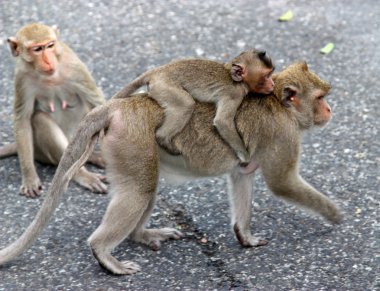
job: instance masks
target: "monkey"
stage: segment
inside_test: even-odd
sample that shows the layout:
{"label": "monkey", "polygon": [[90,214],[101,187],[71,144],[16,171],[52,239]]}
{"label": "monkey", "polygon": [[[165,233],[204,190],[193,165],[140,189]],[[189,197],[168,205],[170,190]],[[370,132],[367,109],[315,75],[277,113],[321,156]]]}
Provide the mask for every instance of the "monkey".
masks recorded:
{"label": "monkey", "polygon": [[[42,188],[41,182],[34,165],[34,160],[47,164],[58,165],[59,161],[81,118],[94,107],[101,104],[105,101],[102,91],[97,87],[93,78],[87,68],[67,45],[59,40],[59,32],[56,26],[51,27],[38,23],[31,23],[21,28],[14,37],[9,37],[8,41],[12,55],[16,57],[15,76],[14,123],[14,133],[16,142],[0,148],[0,157],[18,154],[20,162],[22,177],[21,194],[33,198],[38,197]],[[96,192],[106,193],[105,177],[88,171],[85,167],[81,167],[73,179],[84,187]],[[104,162],[99,153],[95,152],[90,158],[90,162],[104,168]]]}
{"label": "monkey", "polygon": [[195,100],[216,103],[217,109],[214,121],[214,125],[225,140],[235,151],[243,166],[249,161],[249,155],[236,129],[234,121],[236,111],[245,95],[250,91],[265,94],[271,93],[274,85],[271,76],[275,68],[270,57],[263,51],[252,49],[243,52],[229,62],[225,63],[202,59],[188,59],[175,61],[148,71],[124,87],[115,97],[128,96],[144,85],[148,85],[150,96],[156,100],[165,110],[165,120],[157,132],[159,143],[175,154],[174,148],[170,147],[172,138],[183,129],[190,118],[195,106]]}
{"label": "monkey", "polygon": [[119,262],[110,252],[126,238],[148,245],[155,250],[159,249],[162,241],[169,239],[179,239],[184,236],[180,231],[174,228],[149,229],[145,226],[150,216],[155,203],[159,175],[165,176],[176,175],[190,179],[223,175],[227,176],[231,209],[231,226],[239,243],[244,247],[253,247],[268,244],[267,240],[253,236],[250,229],[253,182],[255,170],[260,167],[267,185],[275,195],[315,212],[334,224],[339,223],[342,219],[342,215],[334,202],[303,180],[299,173],[299,164],[302,132],[315,127],[321,127],[328,123],[332,115],[331,109],[325,98],[330,89],[329,83],[321,79],[309,69],[305,62],[300,62],[291,65],[274,76],[275,84],[273,93],[264,98],[245,96],[237,112],[236,125],[251,156],[251,160],[248,166],[242,169],[239,165],[239,160],[232,149],[214,129],[212,122],[216,109],[214,104],[197,102],[191,120],[172,141],[182,155],[173,155],[158,145],[155,133],[165,118],[164,110],[146,93],[123,99],[113,98],[103,105],[95,108],[82,120],[74,137],[65,151],[44,201],[34,220],[25,231],[16,241],[0,251],[0,266],[12,260],[34,241],[48,222],[66,189],[71,178],[91,153],[99,135],[104,132],[103,147],[112,197],[100,225],[88,239],[92,253],[102,267],[113,274],[123,275],[132,274],[141,270],[139,265],[130,261]]}

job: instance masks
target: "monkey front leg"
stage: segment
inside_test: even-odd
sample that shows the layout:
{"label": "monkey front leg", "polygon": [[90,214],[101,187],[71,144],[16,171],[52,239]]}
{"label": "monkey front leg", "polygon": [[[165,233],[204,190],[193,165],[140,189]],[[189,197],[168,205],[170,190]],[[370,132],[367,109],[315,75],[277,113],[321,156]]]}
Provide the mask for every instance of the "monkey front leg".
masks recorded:
{"label": "monkey front leg", "polygon": [[242,174],[241,169],[237,168],[228,176],[229,193],[231,209],[231,224],[238,240],[243,247],[250,247],[266,245],[268,241],[256,237],[251,234],[250,226],[252,206],[252,198],[253,186],[254,170],[249,174]]}
{"label": "monkey front leg", "polygon": [[14,129],[17,147],[18,154],[20,163],[22,175],[22,184],[20,188],[20,194],[33,198],[38,197],[42,186],[40,179],[36,171],[34,163],[34,159],[33,138],[32,130],[31,121],[27,119],[15,120],[15,129]]}
{"label": "monkey front leg", "polygon": [[219,133],[222,137],[232,148],[235,152],[241,163],[248,163],[250,159],[249,154],[244,144],[242,139],[237,131],[235,123],[235,117],[237,110],[241,103],[242,99],[241,97],[231,96],[222,96],[217,103],[217,108],[216,115],[213,122]]}

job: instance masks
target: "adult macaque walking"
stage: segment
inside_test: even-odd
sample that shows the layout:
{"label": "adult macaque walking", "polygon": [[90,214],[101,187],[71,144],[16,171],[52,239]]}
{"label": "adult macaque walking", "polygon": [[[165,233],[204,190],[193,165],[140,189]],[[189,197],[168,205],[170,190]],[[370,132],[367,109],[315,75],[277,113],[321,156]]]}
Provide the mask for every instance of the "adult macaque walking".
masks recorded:
{"label": "adult macaque walking", "polygon": [[237,156],[243,164],[249,162],[249,154],[236,128],[234,120],[236,112],[244,97],[249,92],[268,94],[272,92],[274,84],[271,77],[274,67],[271,60],[264,51],[249,50],[242,53],[231,61],[225,64],[210,60],[194,59],[175,61],[146,72],[126,86],[114,98],[126,97],[144,85],[149,85],[149,95],[159,103],[165,110],[165,118],[162,125],[156,132],[159,143],[174,153],[177,153],[171,145],[172,138],[183,129],[189,120],[195,107],[195,100],[215,103],[217,107],[216,114],[213,122],[219,133],[235,152]]}
{"label": "adult macaque walking", "polygon": [[[56,27],[51,27],[36,23],[32,23],[21,28],[14,37],[7,38],[13,56],[17,58],[15,70],[14,130],[16,143],[6,145],[0,149],[0,157],[18,154],[21,166],[22,178],[21,194],[30,197],[37,197],[42,189],[41,183],[35,168],[34,160],[54,165],[58,165],[62,155],[83,116],[96,106],[104,103],[104,97],[101,91],[96,85],[94,80],[86,67],[69,47],[58,39],[58,31]],[[93,191],[102,193],[106,192],[106,187],[103,183],[105,177],[88,171],[83,167],[74,175],[74,180],[83,186]],[[95,153],[90,158],[91,162],[100,166],[104,166],[101,155]]]}
{"label": "adult macaque walking", "polygon": [[161,241],[171,238],[178,239],[183,235],[177,230],[169,228],[155,229],[146,229],[145,225],[150,216],[155,202],[159,171],[192,178],[227,174],[232,214],[231,221],[233,229],[239,242],[246,247],[264,245],[266,241],[253,236],[250,229],[252,184],[255,169],[260,165],[265,181],[274,194],[318,213],[332,223],[338,223],[341,219],[341,214],[332,201],[304,181],[298,172],[301,132],[316,126],[324,126],[331,119],[331,110],[324,98],[330,88],[329,84],[310,71],[305,63],[298,63],[287,68],[276,76],[274,93],[265,98],[245,97],[237,112],[236,125],[250,154],[251,161],[246,168],[239,167],[239,161],[233,151],[213,128],[213,119],[216,109],[213,104],[197,103],[190,122],[184,128],[173,140],[173,146],[182,153],[178,156],[172,155],[160,148],[156,141],[155,131],[164,120],[164,110],[146,94],[124,99],[114,99],[102,106],[97,107],[84,118],[74,138],[65,152],[44,202],[36,217],[20,238],[0,252],[0,265],[13,259],[32,243],[48,222],[59,202],[59,198],[65,190],[71,177],[87,158],[92,151],[98,135],[105,129],[103,144],[112,197],[101,224],[89,238],[91,250],[102,267],[115,274],[131,274],[141,270],[138,265],[129,261],[119,262],[110,252],[126,238],[149,245],[154,249],[159,249]]}

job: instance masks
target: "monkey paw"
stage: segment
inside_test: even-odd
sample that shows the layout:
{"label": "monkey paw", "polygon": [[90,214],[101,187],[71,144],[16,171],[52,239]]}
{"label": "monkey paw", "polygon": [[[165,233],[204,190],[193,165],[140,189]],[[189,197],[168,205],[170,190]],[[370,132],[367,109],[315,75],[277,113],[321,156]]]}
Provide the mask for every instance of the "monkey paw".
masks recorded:
{"label": "monkey paw", "polygon": [[343,219],[343,215],[340,211],[340,210],[335,207],[333,207],[328,214],[326,218],[333,224],[339,224],[341,223]]}
{"label": "monkey paw", "polygon": [[240,165],[241,167],[245,167],[248,166],[249,162],[250,162],[250,158],[248,152],[237,152],[237,156],[240,161]]}
{"label": "monkey paw", "polygon": [[118,275],[129,275],[141,271],[141,269],[139,265],[131,261],[123,261],[121,262],[119,261],[109,253],[103,251],[99,251],[91,247],[92,252],[95,257],[98,261],[99,265],[113,274]]}
{"label": "monkey paw", "polygon": [[233,228],[233,229],[238,240],[243,247],[254,247],[263,246],[269,243],[268,242],[268,241],[264,239],[258,238],[249,233],[242,233],[242,232],[236,223]]}
{"label": "monkey paw", "polygon": [[141,271],[141,267],[137,264],[131,261],[126,261],[128,260],[121,262],[121,266],[122,270],[123,270],[121,274],[124,275],[128,275],[136,273],[140,271]]}
{"label": "monkey paw", "polygon": [[20,194],[30,198],[35,198],[39,197],[40,193],[41,189],[42,191],[42,186],[40,180],[38,176],[34,177],[36,178],[31,178],[25,179],[25,180],[20,188]]}
{"label": "monkey paw", "polygon": [[75,181],[82,186],[96,193],[107,193],[107,186],[103,183],[106,182],[106,177],[102,175],[89,172],[81,172],[83,173],[78,173],[74,178]]}
{"label": "monkey paw", "polygon": [[160,137],[157,133],[157,141],[160,146],[166,150],[169,154],[174,155],[179,155],[181,154],[179,150],[178,152],[178,149],[176,149],[171,140],[165,137]]}
{"label": "monkey paw", "polygon": [[143,229],[131,235],[131,239],[137,242],[139,242],[147,245],[151,247],[152,250],[158,250],[161,246],[161,241],[164,241],[170,239],[179,239],[183,237],[183,234],[179,231],[173,228],[162,228],[160,229]]}

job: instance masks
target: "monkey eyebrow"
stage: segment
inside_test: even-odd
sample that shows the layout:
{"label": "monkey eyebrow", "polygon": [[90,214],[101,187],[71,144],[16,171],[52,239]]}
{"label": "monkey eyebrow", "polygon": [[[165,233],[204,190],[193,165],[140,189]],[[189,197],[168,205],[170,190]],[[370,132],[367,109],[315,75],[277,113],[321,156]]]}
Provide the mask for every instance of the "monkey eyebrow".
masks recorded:
{"label": "monkey eyebrow", "polygon": [[44,48],[52,48],[55,44],[55,42],[53,41],[51,42],[50,42],[44,46],[46,47]]}
{"label": "monkey eyebrow", "polygon": [[35,45],[30,46],[30,49],[36,52],[38,52],[47,48],[52,48],[54,46],[55,42],[53,41],[46,43],[33,44]]}

